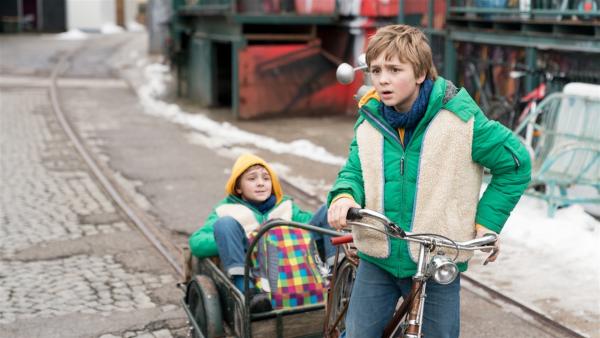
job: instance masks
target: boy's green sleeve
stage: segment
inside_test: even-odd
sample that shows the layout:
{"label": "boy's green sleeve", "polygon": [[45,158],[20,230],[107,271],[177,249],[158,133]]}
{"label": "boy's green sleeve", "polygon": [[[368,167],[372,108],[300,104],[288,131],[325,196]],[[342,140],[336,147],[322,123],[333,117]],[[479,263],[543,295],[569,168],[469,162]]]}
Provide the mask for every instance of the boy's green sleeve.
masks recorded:
{"label": "boy's green sleeve", "polygon": [[293,211],[292,216],[292,221],[303,223],[307,223],[312,219],[313,215],[311,212],[305,211],[300,208],[296,203],[293,203],[292,206]]}
{"label": "boy's green sleeve", "polygon": [[218,254],[216,243],[214,236],[214,224],[217,220],[219,218],[214,209],[205,221],[204,225],[191,235],[189,239],[189,243],[190,249],[193,255],[202,258],[206,257],[217,256]]}
{"label": "boy's green sleeve", "polygon": [[478,111],[475,115],[472,154],[473,160],[490,169],[492,176],[491,181],[481,198],[478,205],[476,217],[476,222],[495,232],[499,233],[515,206],[526,189],[531,179],[531,162],[529,154],[526,149],[512,132],[498,122],[488,120],[482,112]]}
{"label": "boy's green sleeve", "polygon": [[328,195],[327,204],[329,206],[334,198],[341,194],[348,194],[352,196],[356,203],[364,206],[364,187],[362,171],[358,151],[358,147],[355,136],[350,145],[349,153],[347,161],[338,174],[338,176],[331,190]]}

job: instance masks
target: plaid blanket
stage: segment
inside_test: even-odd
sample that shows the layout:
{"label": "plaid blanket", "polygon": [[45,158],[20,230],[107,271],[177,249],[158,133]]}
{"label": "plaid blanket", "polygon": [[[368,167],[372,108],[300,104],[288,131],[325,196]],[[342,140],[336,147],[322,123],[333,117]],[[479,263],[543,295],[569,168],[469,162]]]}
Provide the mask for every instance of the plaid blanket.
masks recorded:
{"label": "plaid blanket", "polygon": [[311,246],[312,242],[310,233],[306,230],[290,227],[275,227],[262,237],[259,243],[256,258],[256,264],[258,268],[258,275],[257,286],[263,290],[270,293],[271,302],[274,309],[279,309],[319,303],[324,301],[324,294],[325,290],[321,276],[314,260]]}

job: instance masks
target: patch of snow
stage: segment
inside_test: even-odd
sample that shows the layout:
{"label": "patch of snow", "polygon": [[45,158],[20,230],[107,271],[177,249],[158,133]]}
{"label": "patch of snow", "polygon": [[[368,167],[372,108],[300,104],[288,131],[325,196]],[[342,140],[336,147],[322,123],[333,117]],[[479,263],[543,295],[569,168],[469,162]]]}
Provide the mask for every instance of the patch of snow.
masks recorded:
{"label": "patch of snow", "polygon": [[479,254],[470,262],[467,274],[497,290],[504,293],[562,323],[573,327],[586,333],[591,333],[598,330],[600,326],[593,318],[600,318],[600,254],[597,248],[600,244],[600,222],[585,212],[583,206],[575,205],[557,210],[555,218],[547,217],[547,203],[534,197],[524,196],[517,205],[501,232],[501,254],[496,262],[483,266],[484,253]]}
{"label": "patch of snow", "polygon": [[66,32],[62,33],[60,33],[55,35],[55,39],[60,40],[83,40],[89,38],[88,34],[87,34],[82,31],[78,29],[72,29]]}
{"label": "patch of snow", "polygon": [[131,21],[126,24],[126,26],[128,31],[133,32],[143,32],[146,30],[145,26],[135,21]]}
{"label": "patch of snow", "polygon": [[131,50],[128,55],[129,59],[132,60],[139,60],[139,54],[137,50]]}
{"label": "patch of snow", "polygon": [[286,153],[324,163],[335,165],[341,165],[345,163],[345,159],[330,153],[324,148],[304,139],[295,140],[289,143],[281,142],[272,138],[242,130],[226,122],[220,123],[200,114],[190,114],[183,111],[178,105],[166,102],[160,99],[167,93],[167,83],[171,77],[167,66],[160,64],[149,64],[145,69],[146,84],[138,88],[138,96],[142,105],[147,113],[165,118],[173,122],[193,129],[203,134],[207,143],[211,147],[221,148],[242,145],[251,145],[278,154]]}
{"label": "patch of snow", "polygon": [[121,27],[113,23],[108,23],[110,22],[103,24],[100,29],[100,32],[103,34],[114,34],[123,33],[125,30]]}

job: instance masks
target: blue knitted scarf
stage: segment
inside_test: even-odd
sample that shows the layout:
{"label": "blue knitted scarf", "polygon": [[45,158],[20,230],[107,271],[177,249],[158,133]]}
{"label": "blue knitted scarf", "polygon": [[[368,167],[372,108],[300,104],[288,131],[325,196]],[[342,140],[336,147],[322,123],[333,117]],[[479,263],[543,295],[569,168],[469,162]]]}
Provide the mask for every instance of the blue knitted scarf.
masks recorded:
{"label": "blue knitted scarf", "polygon": [[267,199],[263,202],[257,202],[245,201],[254,207],[262,214],[264,214],[270,210],[275,206],[276,202],[276,198],[274,194]]}
{"label": "blue knitted scarf", "polygon": [[425,114],[428,104],[429,99],[433,86],[433,81],[427,78],[421,85],[418,96],[411,108],[408,112],[397,112],[394,107],[390,107],[383,104],[380,105],[380,109],[383,117],[394,129],[405,128],[405,144],[407,144],[406,136],[406,132],[412,132]]}

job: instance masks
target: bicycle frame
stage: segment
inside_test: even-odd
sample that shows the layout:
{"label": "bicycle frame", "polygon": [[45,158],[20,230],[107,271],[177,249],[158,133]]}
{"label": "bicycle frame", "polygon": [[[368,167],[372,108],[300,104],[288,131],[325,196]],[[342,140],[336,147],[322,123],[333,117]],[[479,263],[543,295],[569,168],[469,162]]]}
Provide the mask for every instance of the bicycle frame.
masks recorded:
{"label": "bicycle frame", "polygon": [[[417,272],[413,277],[413,281],[409,295],[405,298],[400,306],[395,312],[392,318],[384,330],[383,337],[393,337],[399,329],[403,329],[405,338],[421,337],[421,327],[423,316],[424,304],[426,296],[425,291],[428,277],[427,272],[427,262],[429,261],[430,251],[425,243],[420,244],[419,256],[417,264]],[[348,303],[336,319],[334,328],[345,314]],[[407,315],[406,322],[408,324],[405,329],[401,327],[403,318]]]}
{"label": "bicycle frame", "polygon": [[416,338],[421,337],[421,328],[423,320],[424,307],[426,295],[426,287],[429,277],[426,273],[430,255],[430,251],[426,244],[420,243],[419,257],[417,263],[417,272],[413,277],[413,281],[409,295],[404,300],[384,330],[383,337],[393,337],[398,330],[402,328],[402,319],[407,314],[406,324],[408,324],[404,330],[404,338]]}
{"label": "bicycle frame", "polygon": [[[420,249],[417,267],[417,272],[413,278],[413,283],[409,294],[395,312],[392,318],[384,330],[383,337],[394,337],[398,330],[403,330],[404,334],[403,337],[421,337],[421,326],[426,295],[425,290],[428,277],[426,274],[426,268],[429,255],[429,250],[427,250],[425,244],[421,244]],[[328,306],[326,314],[325,331],[325,337],[337,337],[333,331],[338,325],[338,324],[345,316],[349,303],[346,303],[341,311],[336,317],[331,328],[328,328],[329,317],[331,310],[331,306]],[[336,256],[336,262],[334,266],[334,271],[333,280],[337,280],[337,271],[338,261]],[[328,304],[332,302],[333,292],[328,293]],[[409,324],[405,328],[401,328],[405,315],[407,317],[405,322]]]}
{"label": "bicycle frame", "polygon": [[[489,248],[497,239],[497,235],[490,235],[463,242],[456,242],[441,236],[409,233],[402,230],[383,215],[368,209],[351,209],[348,218],[348,225],[355,226],[361,226],[385,233],[389,236],[419,243],[419,253],[417,261],[417,270],[414,276],[410,293],[402,302],[384,329],[382,338],[395,337],[400,331],[403,338],[421,338],[427,280],[432,278],[439,267],[432,269],[434,258],[431,253],[440,247],[461,250],[479,250]],[[334,337],[333,332],[340,320],[344,317],[348,305],[347,303],[335,319],[333,327],[328,328],[330,310],[333,294],[336,290],[334,285],[328,296],[328,307],[326,315],[325,332],[325,337]],[[384,231],[369,224],[353,220],[364,216],[373,218],[384,224]],[[332,239],[334,246],[352,241],[350,234]],[[337,281],[336,270],[332,280]],[[456,274],[458,274],[457,267],[453,264]],[[456,257],[450,262],[454,264]],[[452,278],[447,284],[455,280]],[[338,263],[336,255],[336,268]]]}

